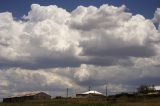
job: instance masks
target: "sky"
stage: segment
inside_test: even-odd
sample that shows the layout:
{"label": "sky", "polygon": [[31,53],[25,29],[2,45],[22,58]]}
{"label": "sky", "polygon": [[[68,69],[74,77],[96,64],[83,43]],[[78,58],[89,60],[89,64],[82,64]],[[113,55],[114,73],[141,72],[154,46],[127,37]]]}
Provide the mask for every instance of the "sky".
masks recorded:
{"label": "sky", "polygon": [[89,85],[93,89],[105,94],[105,87],[107,81],[108,94],[114,94],[122,92],[134,92],[138,86],[142,84],[160,86],[160,28],[158,27],[160,22],[160,0],[111,0],[72,0],[68,1],[64,0],[14,0],[14,2],[9,0],[1,0],[0,5],[0,83],[0,98],[16,95],[21,93],[43,91],[52,95],[53,96],[66,96],[66,88],[69,88],[69,95],[73,96],[77,93],[81,93],[87,91]]}
{"label": "sky", "polygon": [[45,6],[52,5],[57,5],[57,6],[67,10],[67,11],[71,11],[75,9],[77,6],[81,5],[86,6],[90,6],[90,5],[98,7],[102,5],[103,4],[107,4],[116,6],[120,6],[124,4],[127,6],[128,10],[129,11],[130,11],[134,14],[143,14],[144,17],[148,18],[152,18],[156,8],[160,7],[160,0],[135,0],[137,1],[129,0],[68,0],[70,1],[66,0],[14,0],[14,2],[12,2],[9,0],[1,0],[0,7],[0,12],[5,12],[7,11],[12,12],[13,16],[19,19],[20,18],[25,14],[27,14],[30,9],[31,4],[35,3],[38,4]]}

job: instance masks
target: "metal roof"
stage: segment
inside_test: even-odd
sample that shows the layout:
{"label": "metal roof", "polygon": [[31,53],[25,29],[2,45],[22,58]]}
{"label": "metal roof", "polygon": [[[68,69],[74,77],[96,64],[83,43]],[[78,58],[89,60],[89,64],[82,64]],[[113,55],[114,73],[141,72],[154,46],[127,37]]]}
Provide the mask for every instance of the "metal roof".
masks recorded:
{"label": "metal roof", "polygon": [[155,88],[154,86],[155,90],[160,90],[160,86],[155,86]]}
{"label": "metal roof", "polygon": [[32,92],[30,93],[24,93],[14,96],[11,97],[20,97],[29,96],[33,96],[42,92]]}
{"label": "metal roof", "polygon": [[93,90],[91,91],[90,91],[82,93],[83,94],[96,94],[103,95],[103,94],[97,91]]}

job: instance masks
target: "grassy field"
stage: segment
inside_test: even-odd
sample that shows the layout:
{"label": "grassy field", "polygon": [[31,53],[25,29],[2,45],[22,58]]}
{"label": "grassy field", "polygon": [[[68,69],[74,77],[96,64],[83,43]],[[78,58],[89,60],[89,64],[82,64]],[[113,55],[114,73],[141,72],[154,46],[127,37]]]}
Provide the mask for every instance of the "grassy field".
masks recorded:
{"label": "grassy field", "polygon": [[160,106],[160,98],[144,99],[134,99],[120,98],[116,100],[117,101],[102,99],[57,99],[59,100],[55,99],[54,99],[46,101],[29,101],[21,103],[0,103],[0,106]]}

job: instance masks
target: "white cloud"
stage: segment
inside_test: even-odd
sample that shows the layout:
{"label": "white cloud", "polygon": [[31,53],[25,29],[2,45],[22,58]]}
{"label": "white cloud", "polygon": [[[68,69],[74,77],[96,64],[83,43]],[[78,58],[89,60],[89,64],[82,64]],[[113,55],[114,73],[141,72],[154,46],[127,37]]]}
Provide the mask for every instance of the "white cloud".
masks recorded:
{"label": "white cloud", "polygon": [[55,5],[45,6],[41,6],[37,4],[32,4],[31,6],[31,10],[28,14],[28,16],[24,16],[24,19],[31,20],[29,21],[36,22],[43,21],[47,19],[50,19],[55,22],[59,24],[63,24],[67,21],[69,16],[70,16],[70,12],[69,14],[65,9],[60,8]]}
{"label": "white cloud", "polygon": [[152,20],[154,23],[158,23],[159,25],[158,26],[158,30],[160,30],[160,8],[157,8],[157,9],[154,14],[154,16]]}
{"label": "white cloud", "polygon": [[[157,51],[155,48],[155,42],[159,41],[159,34],[151,20],[147,20],[141,15],[133,15],[130,13],[125,11],[126,7],[123,5],[120,7],[116,7],[107,5],[103,5],[98,8],[93,6],[86,7],[80,6],[71,12],[67,12],[67,11],[54,5],[46,6],[41,6],[37,4],[32,4],[31,9],[28,13],[28,15],[24,16],[25,21],[17,21],[13,19],[11,13],[1,13],[0,17],[1,21],[0,32],[2,36],[0,38],[0,47],[1,51],[0,57],[6,62],[1,62],[3,66],[7,66],[8,63],[10,63],[9,67],[16,66],[28,68],[39,68],[39,66],[46,67],[55,67],[51,65],[45,66],[45,61],[51,61],[56,66],[60,66],[63,64],[63,60],[69,59],[68,64],[63,66],[71,66],[74,64],[73,66],[77,66],[84,63],[92,64],[93,63],[100,65],[101,63],[95,60],[100,60],[105,57],[105,61],[109,61],[107,63],[111,65],[116,64],[115,61],[119,61],[120,58],[125,57],[133,56],[134,57],[148,57],[156,55]],[[28,62],[32,65],[27,66]],[[115,60],[113,63],[112,60],[113,57]]]}
{"label": "white cloud", "polygon": [[74,78],[78,79],[80,81],[88,80],[92,75],[93,77],[93,74],[94,72],[88,69],[86,65],[84,64],[82,64],[78,69],[78,71],[77,69],[74,75]]}
{"label": "white cloud", "polygon": [[[145,19],[142,15],[138,15],[132,16],[132,14],[130,13],[125,12],[125,6],[122,6],[118,8],[112,6],[104,5],[99,8],[99,9],[91,7],[79,7],[75,10],[73,12],[71,16],[70,27],[78,31],[82,37],[80,41],[80,47],[82,47],[83,51],[82,55],[95,55],[93,56],[99,55],[128,56],[151,56],[155,54],[153,53],[149,54],[142,53],[144,52],[150,53],[148,51],[152,49],[155,50],[152,46],[149,41],[151,40],[155,41],[158,37],[157,31],[153,23],[149,20]],[[141,53],[143,54],[139,53],[139,52],[143,52]]]}
{"label": "white cloud", "polygon": [[153,19],[152,18],[153,22],[158,23],[160,22],[160,8],[157,8],[157,9],[154,14],[154,18]]}
{"label": "white cloud", "polygon": [[28,41],[23,34],[23,32],[24,24],[20,21],[21,22],[14,21],[14,20],[11,13],[7,12],[3,13],[0,13],[0,30],[1,28],[0,33],[0,52],[1,50],[0,56],[1,58],[5,58],[11,60],[17,59],[22,56],[23,57],[24,55],[24,57],[28,55],[24,50],[26,45],[28,44]]}
{"label": "white cloud", "polygon": [[10,12],[0,13],[0,87],[0,94],[7,95],[13,92],[19,93],[27,91],[42,90],[50,92],[55,91],[62,95],[64,90],[67,87],[75,89],[83,89],[91,83],[95,86],[104,86],[106,80],[109,81],[109,86],[110,92],[119,92],[135,88],[138,84],[147,83],[153,83],[157,84],[159,80],[159,67],[160,47],[159,49],[160,33],[156,28],[152,21],[159,22],[159,8],[155,13],[155,18],[152,20],[146,19],[141,15],[133,15],[130,13],[125,11],[126,7],[123,5],[119,7],[103,5],[98,8],[93,6],[86,7],[80,6],[71,12],[67,12],[65,9],[55,6],[41,6],[37,4],[33,4],[27,15],[23,17],[23,20],[16,21]]}

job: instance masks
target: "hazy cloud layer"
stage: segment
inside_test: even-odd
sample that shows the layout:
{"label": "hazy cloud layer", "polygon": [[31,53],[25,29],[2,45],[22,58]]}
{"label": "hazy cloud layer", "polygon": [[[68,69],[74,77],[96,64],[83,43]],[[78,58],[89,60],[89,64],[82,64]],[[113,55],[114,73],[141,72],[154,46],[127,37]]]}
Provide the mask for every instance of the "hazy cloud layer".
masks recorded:
{"label": "hazy cloud layer", "polygon": [[9,12],[0,13],[0,82],[0,94],[6,96],[13,93],[32,91],[45,91],[63,95],[63,91],[67,87],[81,91],[85,90],[89,83],[93,85],[97,89],[103,92],[106,79],[108,82],[109,92],[119,92],[136,89],[137,85],[146,83],[149,84],[159,84],[159,80],[160,74],[158,70],[160,65],[159,63],[160,57],[160,31],[155,27],[154,23],[160,23],[160,14],[159,7],[155,12],[153,19],[146,19],[141,14],[132,15],[132,13],[126,12],[126,6],[123,5],[119,7],[111,6],[106,4],[99,7],[99,8],[92,6],[86,7],[80,6],[71,12],[67,12],[65,9],[57,7],[56,5],[45,6],[41,6],[37,4],[31,4],[31,10],[20,20],[15,20],[11,13]]}
{"label": "hazy cloud layer", "polygon": [[[54,96],[58,95],[65,96],[66,87],[70,89],[70,96],[74,96],[76,91],[78,93],[88,90],[88,85],[91,85],[93,90],[94,89],[98,90],[105,94],[105,85],[107,80],[108,90],[110,94],[127,91],[135,91],[136,87],[141,84],[159,84],[160,76],[159,67],[151,65],[152,64],[148,63],[147,66],[138,66],[136,65],[131,67],[115,66],[110,66],[104,67],[106,66],[100,67],[102,66],[86,65],[84,64],[79,67],[75,68],[54,68],[42,70],[43,69],[35,70],[31,70],[18,68],[2,69],[0,71],[0,78],[1,82],[0,86],[1,94],[1,98],[4,94],[5,97],[22,92],[43,91],[48,92]],[[140,61],[139,63],[137,62],[136,64],[140,64]]]}

